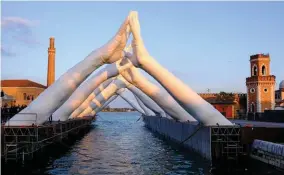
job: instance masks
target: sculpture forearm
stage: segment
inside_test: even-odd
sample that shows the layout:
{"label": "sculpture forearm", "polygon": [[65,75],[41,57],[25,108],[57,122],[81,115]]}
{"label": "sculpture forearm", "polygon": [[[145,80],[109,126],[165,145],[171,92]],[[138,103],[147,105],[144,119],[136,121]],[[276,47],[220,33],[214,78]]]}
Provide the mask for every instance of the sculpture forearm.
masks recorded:
{"label": "sculpture forearm", "polygon": [[166,117],[166,115],[163,109],[149,97],[136,87],[135,86],[131,86],[127,88],[134,94],[134,95],[140,99],[145,106],[153,111],[155,111],[155,112],[160,114],[162,117]]}
{"label": "sculpture forearm", "polygon": [[140,106],[145,112],[146,115],[149,116],[155,116],[155,114],[151,109],[147,108],[143,102],[135,95],[134,95],[137,101]]}
{"label": "sculpture forearm", "polygon": [[91,113],[93,115],[97,114],[98,113],[102,110],[110,103],[117,98],[117,95],[114,95],[108,99],[103,105],[102,107],[94,109]]}
{"label": "sculpture forearm", "polygon": [[90,104],[78,117],[82,117],[89,114],[90,113],[96,108],[98,107],[102,107],[102,104],[106,101],[113,95],[114,95],[117,90],[125,87],[125,86],[124,82],[117,78],[113,81],[113,82],[106,87],[98,96],[94,98]]}
{"label": "sculpture forearm", "polygon": [[149,59],[142,63],[141,67],[148,73],[152,76],[171,94],[183,108],[193,116],[199,121],[205,125],[216,125],[217,123],[220,125],[232,125],[232,123],[228,120],[218,111],[210,104],[203,99],[195,92],[185,84],[181,80],[177,78],[171,73],[160,65],[158,62],[153,59]]}
{"label": "sculpture forearm", "polygon": [[[18,114],[17,114],[12,118],[10,120],[7,124],[15,126],[18,125],[32,125],[33,123],[37,124],[41,124],[45,122],[58,107],[63,103],[82,82],[95,70],[103,64],[100,57],[98,50],[94,51],[87,57],[79,63],[65,73],[47,89],[43,92],[23,110]],[[24,114],[26,113],[33,113],[37,114],[37,121],[35,121],[35,116],[30,114]]]}
{"label": "sculpture forearm", "polygon": [[124,78],[132,84],[134,85],[146,94],[151,98],[170,115],[177,120],[182,121],[190,121],[195,122],[196,120],[191,116],[173,99],[171,95],[170,95],[165,91],[164,91],[157,86],[150,82],[140,73],[139,72],[137,68],[133,67],[129,69],[128,70],[121,73]]}
{"label": "sculpture forearm", "polygon": [[[111,78],[105,81],[96,88],[87,98],[76,110],[74,110],[70,116],[70,118],[74,118],[76,117],[85,110],[91,101],[104,89],[115,79],[113,78]],[[67,119],[65,116],[60,116],[61,121],[63,121]]]}
{"label": "sculpture forearm", "polygon": [[117,95],[118,93],[120,97],[124,99],[127,103],[140,113],[145,115],[146,114],[144,110],[142,109],[141,108],[141,107],[137,105],[132,101],[127,98],[124,93],[126,92],[117,91]]}

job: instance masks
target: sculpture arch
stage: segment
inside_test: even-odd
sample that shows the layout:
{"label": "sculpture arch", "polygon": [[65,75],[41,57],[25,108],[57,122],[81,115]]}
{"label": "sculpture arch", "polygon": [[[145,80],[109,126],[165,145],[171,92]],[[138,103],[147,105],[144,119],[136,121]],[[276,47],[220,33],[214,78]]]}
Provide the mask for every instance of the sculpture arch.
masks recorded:
{"label": "sculpture arch", "polygon": [[[140,89],[157,103],[168,114],[176,119],[181,121],[196,120],[205,125],[234,125],[210,104],[203,99],[189,87],[159,64],[148,52],[144,45],[140,31],[140,26],[137,12],[130,12],[130,13],[115,36],[106,44],[100,48],[95,50],[84,59],[66,72],[26,108],[20,113],[35,113],[39,116],[37,121],[32,121],[32,115],[16,115],[8,122],[12,125],[22,125],[43,124],[53,112],[55,117],[66,116],[70,116],[72,112],[78,108],[99,85],[108,79],[116,76],[120,74],[128,81],[136,87]],[[167,98],[163,101],[159,100],[163,97],[161,91],[150,83],[137,72],[137,68],[141,68],[158,81],[165,89],[168,93]],[[130,30],[133,36],[133,54],[124,51]],[[104,64],[108,64],[105,68],[96,74],[98,77],[89,79],[81,84],[91,73]],[[112,83],[112,88],[104,93],[109,99],[113,94],[115,87]],[[173,110],[168,107],[169,102],[173,104],[178,103]],[[104,105],[97,103],[98,107],[101,109]],[[88,114],[94,110],[89,109]],[[121,88],[126,88],[121,84]],[[93,79],[95,82],[90,83]],[[103,101],[101,98],[98,102]],[[119,89],[117,85],[116,89]],[[17,121],[25,120],[21,122]]]}

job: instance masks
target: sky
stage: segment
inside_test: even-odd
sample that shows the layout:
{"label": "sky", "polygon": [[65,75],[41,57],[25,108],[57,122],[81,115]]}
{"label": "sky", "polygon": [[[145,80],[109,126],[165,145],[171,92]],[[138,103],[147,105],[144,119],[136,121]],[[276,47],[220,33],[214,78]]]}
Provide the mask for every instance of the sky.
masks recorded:
{"label": "sky", "polygon": [[[1,79],[29,79],[46,85],[47,65],[47,50],[49,43],[49,37],[55,37],[56,57],[56,79],[84,58],[92,51],[106,43],[116,32],[131,10],[138,11],[141,28],[141,33],[149,53],[161,64],[197,92],[217,92],[223,91],[230,92],[246,92],[245,78],[250,76],[250,66],[249,59],[250,55],[261,53],[269,53],[271,60],[271,74],[276,75],[277,87],[284,78],[284,18],[284,2],[53,2],[2,2],[1,33]],[[155,81],[151,77],[147,76],[151,81]],[[120,101],[115,105],[120,105]]]}

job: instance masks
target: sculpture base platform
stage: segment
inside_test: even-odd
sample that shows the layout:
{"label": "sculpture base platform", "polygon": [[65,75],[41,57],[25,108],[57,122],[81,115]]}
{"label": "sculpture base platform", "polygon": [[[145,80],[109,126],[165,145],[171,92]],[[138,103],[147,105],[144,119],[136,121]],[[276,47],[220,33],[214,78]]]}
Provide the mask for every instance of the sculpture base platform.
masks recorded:
{"label": "sculpture base platform", "polygon": [[196,123],[177,122],[171,119],[153,116],[142,116],[146,127],[153,131],[161,135],[167,139],[178,143],[182,146],[192,150],[198,153],[203,157],[210,161],[213,167],[222,164],[235,162],[237,165],[239,160],[242,153],[242,148],[240,145],[240,126],[237,125],[233,126],[201,126]]}
{"label": "sculpture base platform", "polygon": [[62,143],[67,140],[80,135],[80,134],[88,131],[90,127],[92,122],[97,118],[94,117],[83,117],[85,118],[68,120],[63,122],[47,122],[42,125],[26,126],[6,126],[2,125],[2,141],[1,145],[2,149],[2,158],[6,161],[20,161],[24,162],[27,160],[33,159],[35,154],[41,151],[46,147],[55,143]]}

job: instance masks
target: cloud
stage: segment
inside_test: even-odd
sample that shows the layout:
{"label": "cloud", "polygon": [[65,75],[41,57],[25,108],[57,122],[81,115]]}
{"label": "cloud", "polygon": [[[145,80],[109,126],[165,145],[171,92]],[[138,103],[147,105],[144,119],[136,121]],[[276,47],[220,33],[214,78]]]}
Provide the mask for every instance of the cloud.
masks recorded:
{"label": "cloud", "polygon": [[19,17],[3,17],[1,21],[1,27],[6,27],[12,25],[19,25],[27,27],[31,27],[37,25],[38,21],[33,21]]}
{"label": "cloud", "polygon": [[7,49],[7,47],[12,46],[14,47],[19,46],[36,46],[40,44],[40,43],[36,38],[34,35],[33,31],[34,27],[38,25],[40,23],[37,21],[35,21],[19,17],[2,17],[1,21],[2,37],[2,43],[6,46],[4,49],[1,45],[1,51],[3,56],[12,56],[16,54],[12,52]]}
{"label": "cloud", "polygon": [[0,48],[1,46],[1,55],[6,57],[10,57],[15,56],[15,53],[11,52],[10,50],[5,47],[4,48],[1,44]]}

